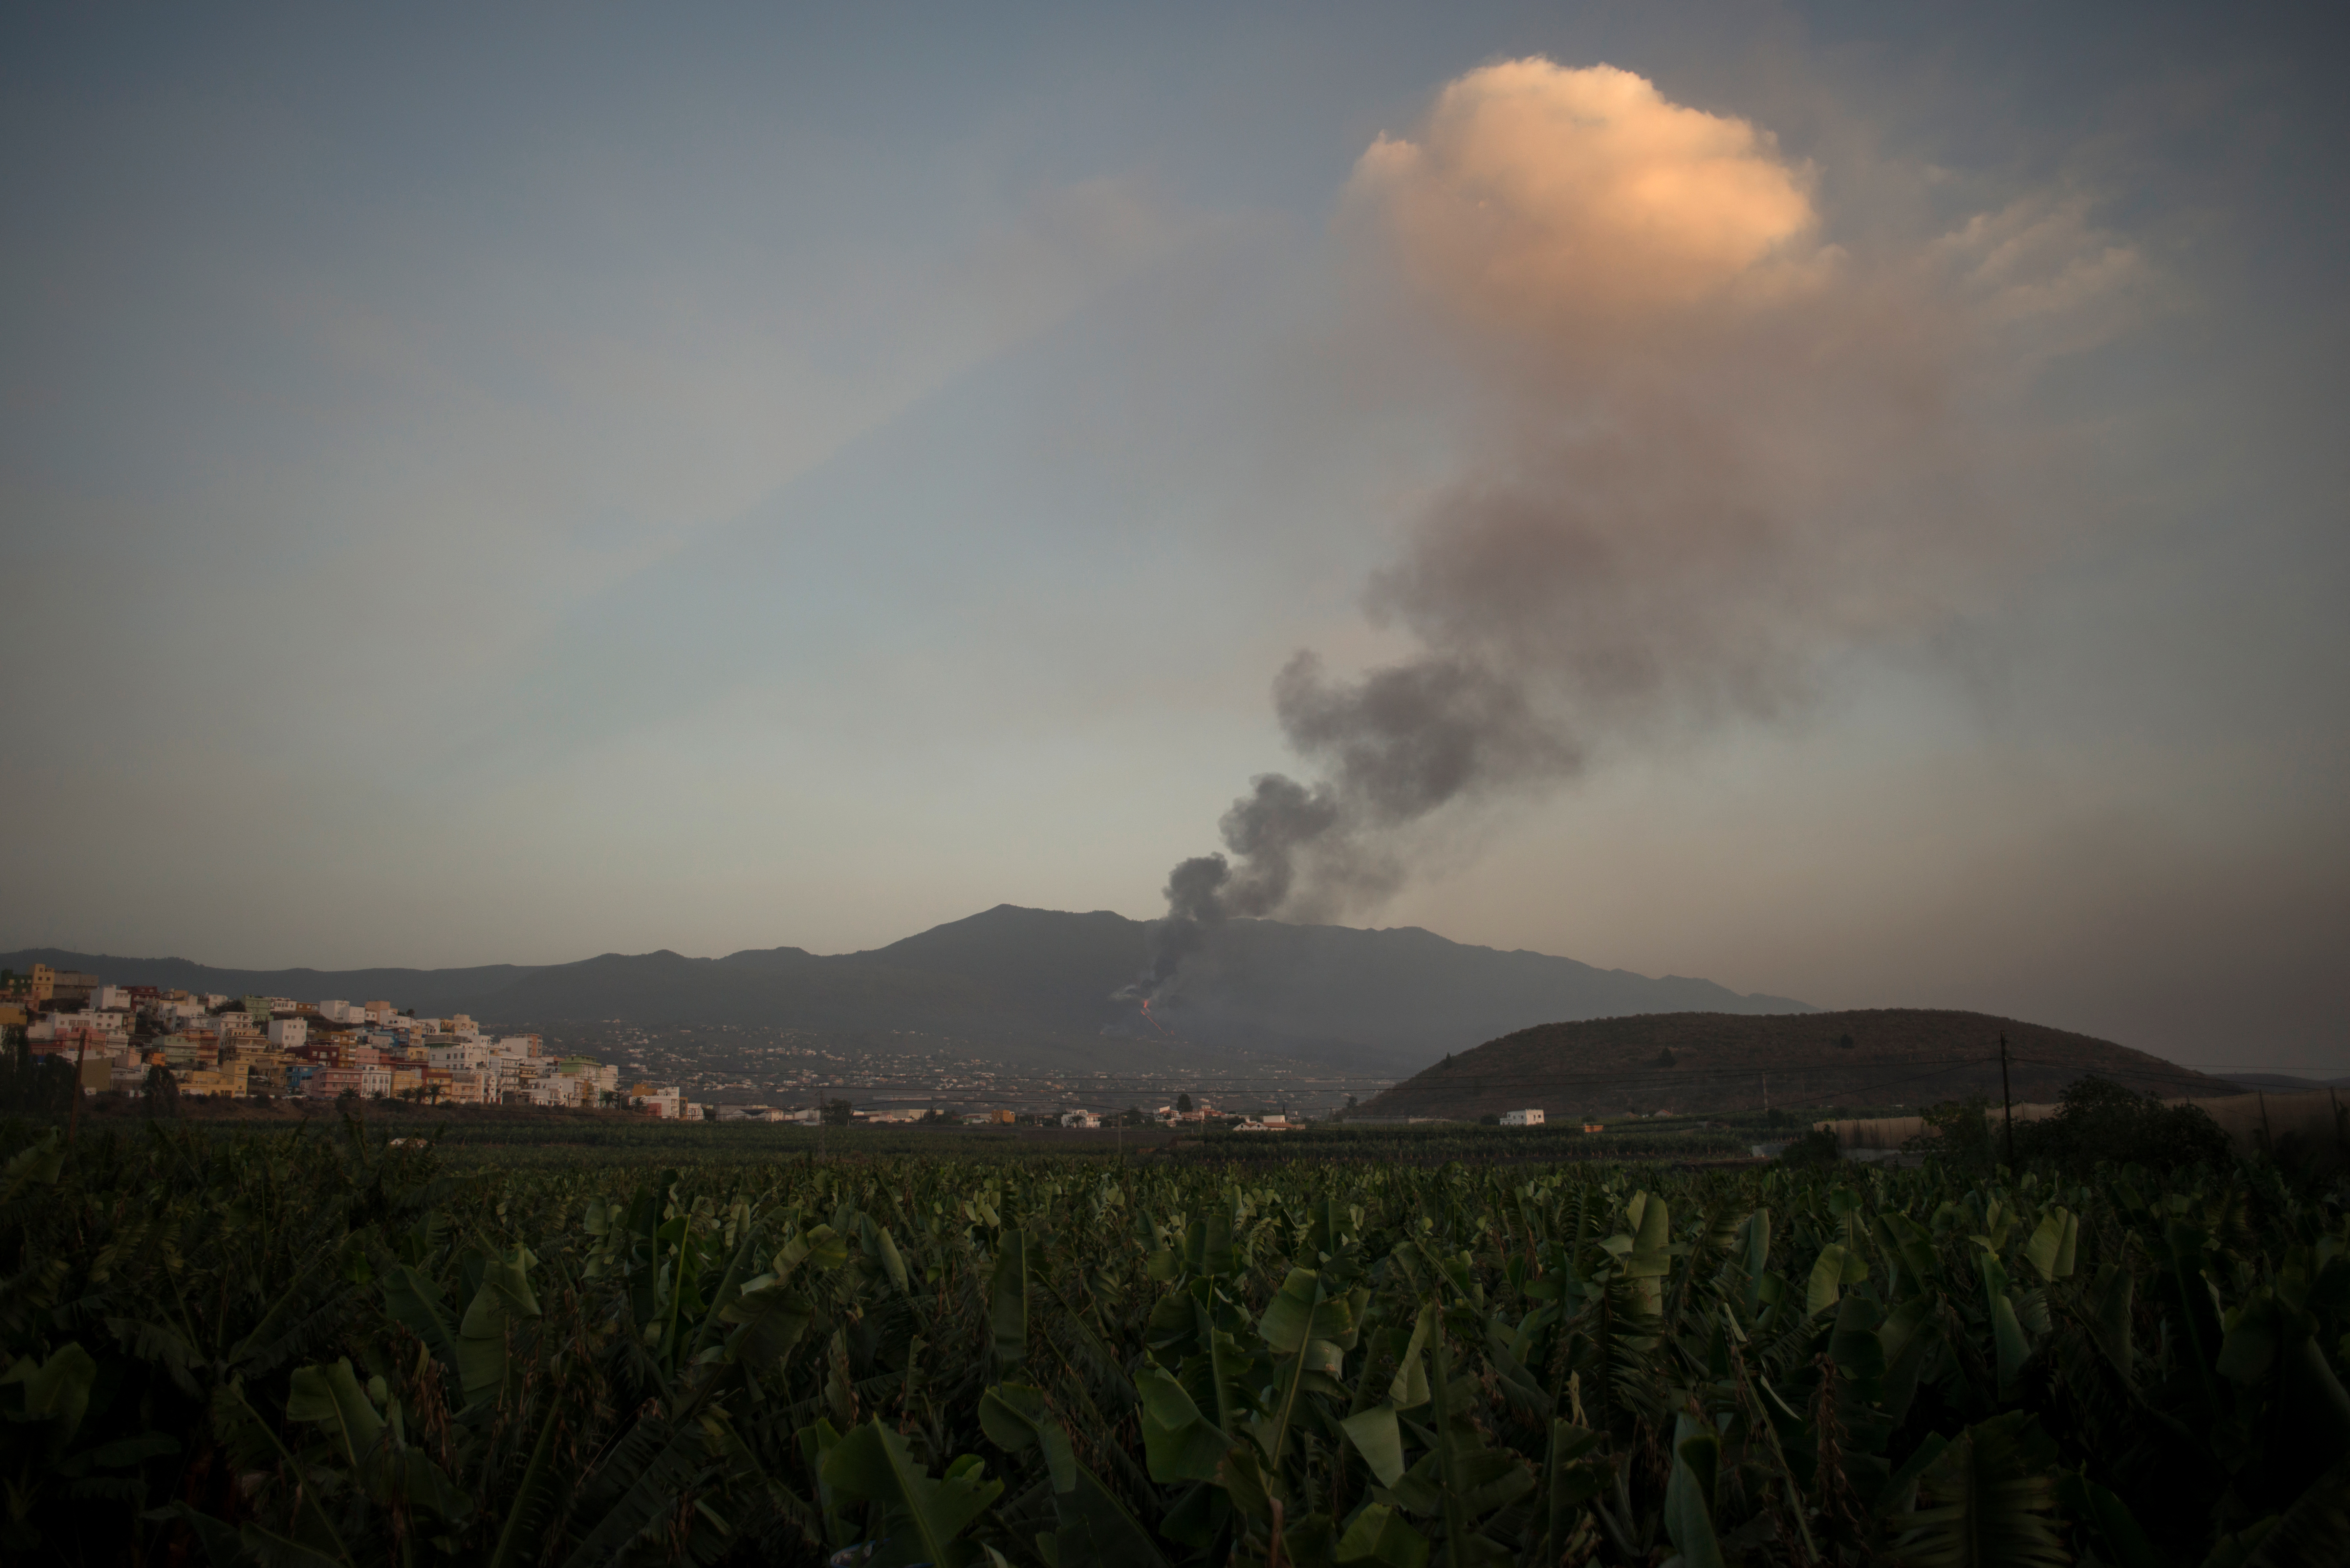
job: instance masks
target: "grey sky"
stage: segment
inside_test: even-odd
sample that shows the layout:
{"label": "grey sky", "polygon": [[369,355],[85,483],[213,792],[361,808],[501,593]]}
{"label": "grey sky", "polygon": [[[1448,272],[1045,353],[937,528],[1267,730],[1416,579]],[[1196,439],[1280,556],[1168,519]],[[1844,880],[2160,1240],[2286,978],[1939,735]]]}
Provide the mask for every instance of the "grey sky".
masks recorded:
{"label": "grey sky", "polygon": [[1885,277],[1982,219],[2133,263],[2127,285],[1965,350],[1977,402],[1969,475],[2008,533],[1926,587],[1933,612],[1804,642],[1788,699],[1765,711],[1673,707],[1609,733],[1575,778],[1523,782],[1414,825],[1399,892],[1347,918],[1842,1004],[1981,1006],[2200,1061],[2350,1070],[2346,569],[2342,41],[2322,9],[1379,6],[611,13],[12,16],[1,36],[0,521],[10,579],[0,794],[15,828],[0,940],[254,965],[551,961],[608,950],[867,947],[1000,901],[1144,914],[1253,774],[1313,769],[1286,749],[1268,692],[1300,647],[1345,673],[1409,653],[1362,605],[1430,503],[1485,452],[1491,387],[1374,303],[1343,193],[1376,138],[1413,138],[1446,84],[1503,59],[1635,71],[1673,104],[1752,122],[1807,182],[1821,241]]}

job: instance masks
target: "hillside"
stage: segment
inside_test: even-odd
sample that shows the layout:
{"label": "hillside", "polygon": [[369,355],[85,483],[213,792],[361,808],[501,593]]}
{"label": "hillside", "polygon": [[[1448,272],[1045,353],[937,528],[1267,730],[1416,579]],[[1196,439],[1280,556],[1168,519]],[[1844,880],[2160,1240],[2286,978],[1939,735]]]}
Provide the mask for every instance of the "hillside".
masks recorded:
{"label": "hillside", "polygon": [[1143,967],[1146,924],[1108,912],[1068,913],[1003,906],[868,951],[826,957],[794,948],[743,950],[720,959],[609,954],[571,964],[442,970],[244,971],[209,968],[179,959],[142,960],[36,949],[0,955],[0,963],[21,970],[36,961],[94,972],[111,982],[302,998],[385,999],[430,1015],[463,1012],[504,1028],[612,1020],[646,1026],[731,1024],[847,1034],[899,1031],[953,1037],[1011,1064],[1133,1066],[1205,1054],[1241,1052],[1337,1065],[1365,1075],[1411,1071],[1448,1052],[1547,1020],[1702,1007],[1715,1012],[1805,1012],[1805,1004],[1781,997],[1743,996],[1703,980],[1599,970],[1565,958],[1467,946],[1414,928],[1371,930],[1239,919],[1221,929],[1158,1012],[1168,1034],[1153,1032],[1132,1005],[1109,1000]]}
{"label": "hillside", "polygon": [[1690,1012],[1548,1023],[1510,1033],[1442,1061],[1374,1097],[1359,1114],[1472,1118],[1515,1108],[1540,1106],[1550,1119],[1621,1117],[1628,1113],[1739,1111],[1771,1106],[1801,1111],[1830,1106],[1917,1106],[1978,1094],[1996,1101],[2002,1092],[1997,1044],[2003,1031],[2009,1044],[2012,1092],[2017,1101],[2054,1101],[2071,1081],[2089,1073],[2164,1095],[2226,1095],[2233,1085],[2107,1041],[1967,1011],[1870,1010],[1763,1017]]}

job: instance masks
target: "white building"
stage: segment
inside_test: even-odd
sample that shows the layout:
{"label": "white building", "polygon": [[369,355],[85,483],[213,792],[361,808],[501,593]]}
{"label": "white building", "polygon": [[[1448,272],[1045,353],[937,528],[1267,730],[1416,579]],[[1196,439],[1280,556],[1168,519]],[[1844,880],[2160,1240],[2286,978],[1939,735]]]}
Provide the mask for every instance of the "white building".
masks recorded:
{"label": "white building", "polygon": [[109,1012],[127,1012],[131,1010],[131,999],[126,987],[101,985],[93,991],[88,1005],[93,1011]]}
{"label": "white building", "polygon": [[680,1119],[684,1116],[685,1106],[681,1089],[675,1087],[657,1088],[650,1085],[639,1085],[629,1093],[632,1106],[663,1119]]}
{"label": "white building", "polygon": [[266,1037],[271,1046],[279,1050],[291,1050],[307,1044],[308,1021],[299,1016],[282,1018],[273,1018],[267,1026]]}
{"label": "white building", "polygon": [[26,1029],[26,1040],[33,1044],[68,1043],[94,1052],[118,1048],[129,1043],[120,1014],[86,1011],[73,1013],[53,1012],[37,1016]]}
{"label": "white building", "polygon": [[1099,1117],[1095,1113],[1081,1109],[1070,1109],[1061,1115],[1059,1125],[1065,1127],[1094,1128],[1100,1126]]}
{"label": "white building", "polygon": [[619,1090],[619,1068],[617,1064],[600,1064],[583,1056],[564,1059],[557,1070],[561,1075],[578,1078],[582,1081],[580,1103],[593,1105],[600,1092]]}
{"label": "white building", "polygon": [[551,1073],[543,1076],[526,1085],[526,1094],[530,1104],[543,1106],[577,1106],[581,1104],[580,1092],[582,1081],[578,1077]]}
{"label": "white building", "polygon": [[1500,1125],[1506,1127],[1532,1127],[1544,1125],[1544,1111],[1539,1107],[1503,1112],[1500,1119]]}

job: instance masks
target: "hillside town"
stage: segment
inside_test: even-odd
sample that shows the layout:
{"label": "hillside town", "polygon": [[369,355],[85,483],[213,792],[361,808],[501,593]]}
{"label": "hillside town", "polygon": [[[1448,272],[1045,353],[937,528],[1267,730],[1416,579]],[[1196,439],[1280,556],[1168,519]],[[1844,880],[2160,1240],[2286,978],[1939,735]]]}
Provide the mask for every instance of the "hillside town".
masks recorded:
{"label": "hillside town", "polygon": [[337,1099],[345,1095],[440,1104],[633,1108],[671,1119],[692,1119],[703,1112],[675,1089],[644,1083],[621,1088],[618,1068],[583,1056],[549,1056],[536,1033],[496,1035],[465,1015],[421,1018],[386,1001],[303,1001],[270,996],[236,996],[109,984],[95,975],[35,964],[28,974],[0,979],[0,1028],[19,1031],[32,1056],[71,1061],[83,1092],[148,1092],[162,1074],[177,1095],[197,1097]]}
{"label": "hillside town", "polygon": [[253,1100],[393,1099],[433,1106],[509,1106],[633,1111],[666,1120],[865,1124],[1045,1125],[1073,1128],[1211,1125],[1271,1134],[1304,1125],[1280,1111],[1229,1112],[1186,1094],[1150,1110],[1100,1111],[1064,1105],[1043,1108],[990,1108],[968,1113],[896,1103],[862,1106],[827,1094],[798,1106],[698,1102],[675,1085],[621,1083],[621,1066],[582,1054],[550,1054],[538,1033],[499,1034],[464,1013],[423,1018],[386,1000],[313,1002],[108,983],[98,975],[35,963],[26,975],[0,971],[0,1032],[36,1060],[69,1062],[83,1094],[151,1094],[167,1083],[173,1096]]}

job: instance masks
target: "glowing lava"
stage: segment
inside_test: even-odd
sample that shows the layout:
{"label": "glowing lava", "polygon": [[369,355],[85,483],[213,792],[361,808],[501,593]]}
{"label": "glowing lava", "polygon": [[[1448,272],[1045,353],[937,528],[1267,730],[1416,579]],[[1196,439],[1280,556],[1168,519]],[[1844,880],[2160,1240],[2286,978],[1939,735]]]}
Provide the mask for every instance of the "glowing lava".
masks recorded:
{"label": "glowing lava", "polygon": [[1163,1035],[1168,1035],[1168,1032],[1159,1024],[1151,1013],[1149,999],[1145,998],[1140,1002],[1142,1017]]}

